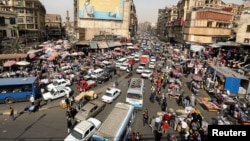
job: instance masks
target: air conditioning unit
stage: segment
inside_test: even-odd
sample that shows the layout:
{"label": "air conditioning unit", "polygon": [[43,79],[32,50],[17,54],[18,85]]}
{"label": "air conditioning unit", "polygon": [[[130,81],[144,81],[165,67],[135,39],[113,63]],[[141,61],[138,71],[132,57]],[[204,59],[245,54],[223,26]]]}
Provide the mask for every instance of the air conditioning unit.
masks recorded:
{"label": "air conditioning unit", "polygon": [[244,41],[244,43],[249,43],[250,39],[249,38],[245,38]]}

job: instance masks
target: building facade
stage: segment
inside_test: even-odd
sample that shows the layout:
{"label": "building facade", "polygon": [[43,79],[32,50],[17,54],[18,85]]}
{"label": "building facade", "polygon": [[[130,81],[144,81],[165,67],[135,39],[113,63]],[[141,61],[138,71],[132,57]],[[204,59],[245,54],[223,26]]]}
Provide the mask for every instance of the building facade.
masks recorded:
{"label": "building facade", "polygon": [[227,41],[229,37],[233,34],[232,33],[231,27],[232,29],[233,14],[230,12],[224,11],[218,8],[208,7],[202,7],[201,9],[197,8],[191,11],[187,14],[184,26],[183,35],[183,40],[187,42],[205,44],[210,44],[218,42]]}
{"label": "building facade", "polygon": [[3,0],[1,6],[0,4],[0,9],[4,11],[9,11],[17,13],[17,21],[19,33],[19,37],[29,42],[37,41],[41,41],[44,40],[45,36],[45,18],[46,10],[43,4],[38,0]]}
{"label": "building facade", "polygon": [[13,12],[9,11],[0,11],[0,41],[1,41],[5,38],[14,38],[20,36],[18,35],[17,26],[17,22],[16,24],[17,18],[17,14]]}
{"label": "building facade", "polygon": [[[77,37],[79,41],[86,40],[91,40],[97,36],[114,37],[112,36],[118,37],[116,36],[124,37],[131,40],[136,33],[137,29],[137,18],[135,6],[132,0],[115,0],[110,3],[110,1],[106,1],[90,0],[89,3],[85,3],[84,4],[85,0],[74,0],[74,20],[75,32],[77,33]],[[92,14],[83,14],[89,12],[93,12]]]}
{"label": "building facade", "polygon": [[62,34],[62,20],[60,15],[56,14],[47,14],[46,13],[45,18],[46,34],[48,39],[61,39],[63,35]]}
{"label": "building facade", "polygon": [[[238,23],[239,16],[243,8],[239,5],[235,4],[227,4],[220,0],[179,0],[176,7],[169,8],[165,11],[169,14],[167,16],[166,14],[167,20],[165,30],[170,41],[181,42],[179,43],[191,42],[204,44],[208,44],[221,41],[224,41],[235,36]],[[176,12],[177,11],[176,15],[173,14],[176,8]],[[164,25],[164,23],[157,23],[160,25]],[[163,31],[162,26],[161,27],[160,31]],[[162,17],[158,17],[158,21]],[[221,19],[217,17],[223,17]],[[170,14],[172,12],[172,17]]]}
{"label": "building facade", "polygon": [[240,17],[238,24],[236,38],[236,42],[239,43],[250,46],[250,3],[245,3],[244,5],[244,9],[241,14]]}

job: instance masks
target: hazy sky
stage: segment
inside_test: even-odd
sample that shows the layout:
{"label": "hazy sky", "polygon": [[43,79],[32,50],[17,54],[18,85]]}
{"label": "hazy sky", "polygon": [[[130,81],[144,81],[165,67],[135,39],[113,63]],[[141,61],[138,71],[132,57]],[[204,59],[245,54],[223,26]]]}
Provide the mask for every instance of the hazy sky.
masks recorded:
{"label": "hazy sky", "polygon": [[[157,20],[158,9],[161,9],[168,5],[176,5],[179,0],[134,0],[135,6],[136,6],[136,10],[139,21],[140,22],[148,21],[151,22],[156,22]],[[65,21],[66,17],[66,12],[68,9],[70,17],[70,21],[73,21],[73,0],[40,0],[44,5],[48,14],[59,14],[62,16],[62,20]],[[222,0],[226,3],[229,3],[242,4],[242,0]]]}

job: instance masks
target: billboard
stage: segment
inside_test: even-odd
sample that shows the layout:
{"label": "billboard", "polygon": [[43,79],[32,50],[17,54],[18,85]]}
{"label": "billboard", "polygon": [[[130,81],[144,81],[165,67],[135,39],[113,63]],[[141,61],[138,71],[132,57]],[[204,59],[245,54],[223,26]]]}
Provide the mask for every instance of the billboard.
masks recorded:
{"label": "billboard", "polygon": [[78,14],[79,18],[88,19],[93,18],[91,19],[96,19],[115,20],[123,20],[124,1],[125,0],[79,0],[79,7],[78,5],[79,12]]}

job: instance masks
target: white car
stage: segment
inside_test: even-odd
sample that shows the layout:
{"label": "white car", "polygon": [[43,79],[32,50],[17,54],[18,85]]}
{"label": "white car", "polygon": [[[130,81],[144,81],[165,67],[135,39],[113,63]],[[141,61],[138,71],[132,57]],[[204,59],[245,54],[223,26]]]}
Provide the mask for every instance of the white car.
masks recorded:
{"label": "white car", "polygon": [[101,121],[97,120],[99,119],[93,118],[89,118],[88,120],[84,120],[80,122],[73,128],[71,132],[64,140],[65,141],[87,141],[91,139],[91,138],[94,134],[100,127],[101,125]]}
{"label": "white car", "polygon": [[108,88],[105,92],[101,99],[102,99],[102,101],[107,103],[111,103],[121,94],[121,90],[116,88]]}
{"label": "white car", "polygon": [[151,56],[150,58],[150,62],[155,62],[156,61],[156,57],[155,56]]}
{"label": "white car", "polygon": [[124,63],[120,65],[120,70],[127,70],[129,68],[129,64],[128,63]]}
{"label": "white car", "polygon": [[54,85],[63,87],[70,86],[71,85],[71,81],[67,79],[65,79],[61,78],[63,79],[58,79],[54,80]]}
{"label": "white car", "polygon": [[143,66],[138,66],[137,70],[136,68],[136,73],[140,74],[141,73],[145,70],[145,67]]}
{"label": "white car", "polygon": [[145,70],[141,73],[141,77],[144,78],[150,78],[152,76],[153,72],[152,70]]}
{"label": "white car", "polygon": [[43,100],[45,100],[45,101],[57,99],[63,97],[69,97],[72,91],[70,87],[56,87],[54,88],[50,91],[42,94]]}
{"label": "white car", "polygon": [[148,68],[153,69],[155,68],[155,62],[149,62]]}

